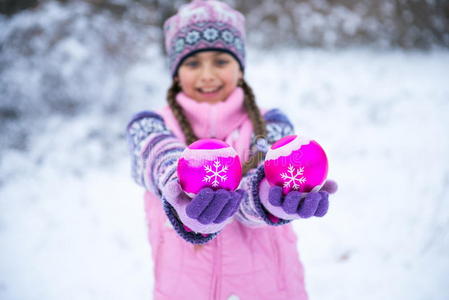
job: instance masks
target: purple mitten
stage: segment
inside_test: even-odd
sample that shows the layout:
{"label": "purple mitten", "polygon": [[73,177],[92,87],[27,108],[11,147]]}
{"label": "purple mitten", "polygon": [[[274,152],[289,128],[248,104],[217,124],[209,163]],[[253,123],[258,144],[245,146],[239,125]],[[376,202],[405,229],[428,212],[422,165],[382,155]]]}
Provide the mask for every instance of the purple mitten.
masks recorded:
{"label": "purple mitten", "polygon": [[164,193],[167,197],[167,201],[173,206],[176,211],[181,222],[190,230],[201,233],[212,233],[220,231],[230,221],[230,217],[235,214],[242,200],[247,196],[245,191],[241,190],[232,191],[228,191],[224,189],[220,189],[215,191],[210,188],[202,188],[199,193],[191,199],[181,189],[176,179],[164,189]]}
{"label": "purple mitten", "polygon": [[301,218],[308,218],[313,216],[320,217],[324,216],[328,212],[329,202],[328,198],[329,194],[335,193],[337,189],[337,184],[331,180],[327,181],[319,191],[313,192],[303,193],[296,191],[291,191],[285,196],[282,195],[282,188],[278,186],[271,187],[266,179],[263,179],[260,185],[260,195],[261,201],[264,206],[275,218],[271,218],[273,222],[276,222],[276,217],[288,220],[291,220]]}
{"label": "purple mitten", "polygon": [[268,199],[270,203],[274,206],[278,206],[282,208],[287,214],[293,215],[297,214],[300,218],[308,218],[312,216],[317,216],[321,217],[326,214],[329,206],[328,197],[329,193],[325,191],[303,193],[296,191],[292,191],[288,193],[284,198],[282,195],[282,188],[278,186],[275,186],[270,188]]}
{"label": "purple mitten", "polygon": [[233,215],[236,211],[245,193],[243,190],[238,190],[234,192],[221,189],[214,191],[210,188],[203,188],[192,200],[187,206],[186,209],[187,216],[193,219],[197,219],[200,223],[206,225],[212,223],[218,224],[221,223]]}

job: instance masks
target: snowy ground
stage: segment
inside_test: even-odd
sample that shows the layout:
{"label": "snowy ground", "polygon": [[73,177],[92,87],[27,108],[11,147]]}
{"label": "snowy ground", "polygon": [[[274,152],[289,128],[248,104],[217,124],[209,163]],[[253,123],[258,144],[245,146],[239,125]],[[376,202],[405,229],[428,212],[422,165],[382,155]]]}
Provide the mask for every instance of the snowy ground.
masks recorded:
{"label": "snowy ground", "polygon": [[[312,300],[362,299],[367,300],[443,300],[449,297],[449,143],[447,132],[449,128],[449,51],[437,51],[429,53],[378,52],[366,50],[349,50],[335,52],[312,50],[263,53],[249,48],[248,81],[253,85],[261,107],[281,107],[293,121],[298,132],[314,138],[326,149],[330,162],[330,177],[339,182],[340,190],[331,200],[331,208],[326,218],[295,221],[295,228],[299,237],[298,245],[306,271],[306,283]],[[33,137],[29,152],[4,151],[0,161],[0,294],[1,300],[112,299],[150,299],[153,285],[152,268],[142,206],[142,190],[131,181],[125,140],[121,134],[110,144],[99,138],[105,128],[121,133],[130,115],[120,115],[115,121],[95,112],[68,120],[55,117],[49,119],[42,134]],[[169,83],[163,63],[142,62],[121,76],[128,83],[125,95],[134,109],[162,107],[165,90]],[[147,83],[152,82],[152,90],[146,90]]]}

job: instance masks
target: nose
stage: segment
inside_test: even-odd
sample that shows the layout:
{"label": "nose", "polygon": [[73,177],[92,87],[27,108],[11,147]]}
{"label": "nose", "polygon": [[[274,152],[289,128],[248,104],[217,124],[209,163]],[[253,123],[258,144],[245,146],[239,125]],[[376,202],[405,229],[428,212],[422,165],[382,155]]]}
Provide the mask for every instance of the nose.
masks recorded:
{"label": "nose", "polygon": [[202,67],[201,72],[201,78],[200,76],[201,81],[206,82],[212,82],[215,78],[215,73],[213,68],[214,67],[208,64],[206,64]]}

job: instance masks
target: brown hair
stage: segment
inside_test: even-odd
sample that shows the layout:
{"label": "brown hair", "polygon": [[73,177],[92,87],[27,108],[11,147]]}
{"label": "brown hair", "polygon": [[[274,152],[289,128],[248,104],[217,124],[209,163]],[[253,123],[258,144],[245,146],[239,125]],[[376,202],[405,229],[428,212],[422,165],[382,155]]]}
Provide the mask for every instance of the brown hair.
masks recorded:
{"label": "brown hair", "polygon": [[[244,106],[252,123],[256,140],[262,138],[266,138],[266,128],[265,122],[256,103],[254,94],[251,88],[243,78],[239,84],[242,88],[244,92]],[[176,102],[176,95],[182,90],[176,80],[174,80],[167,93],[167,102],[180,126],[186,139],[188,145],[198,140],[198,138],[193,131],[192,127],[183,111],[182,107]],[[257,151],[243,164],[243,174],[245,174],[251,169],[255,167],[263,160],[265,155],[264,152]]]}

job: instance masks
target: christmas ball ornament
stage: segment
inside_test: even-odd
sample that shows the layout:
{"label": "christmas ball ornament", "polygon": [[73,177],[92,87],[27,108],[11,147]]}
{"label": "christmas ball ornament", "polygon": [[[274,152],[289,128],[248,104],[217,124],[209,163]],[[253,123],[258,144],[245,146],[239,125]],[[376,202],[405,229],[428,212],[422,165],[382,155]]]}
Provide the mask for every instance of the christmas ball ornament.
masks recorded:
{"label": "christmas ball ornament", "polygon": [[266,178],[270,185],[282,186],[283,193],[286,194],[291,191],[307,192],[319,190],[326,179],[328,171],[328,163],[326,155],[321,146],[315,141],[306,139],[296,135],[291,135],[283,138],[274,143],[268,151],[265,158],[264,167]]}
{"label": "christmas ball ornament", "polygon": [[177,172],[181,187],[185,193],[192,197],[198,193],[203,187],[209,187],[215,190],[220,189],[235,190],[239,185],[242,175],[242,166],[238,154],[229,144],[217,139],[201,139],[189,145],[184,151],[178,161]]}

